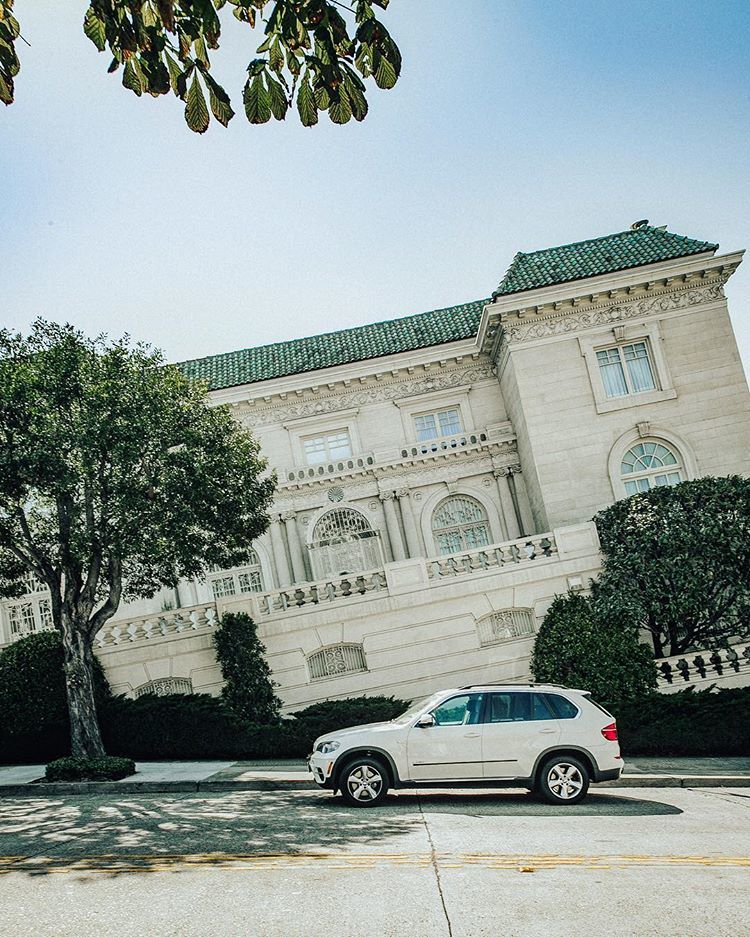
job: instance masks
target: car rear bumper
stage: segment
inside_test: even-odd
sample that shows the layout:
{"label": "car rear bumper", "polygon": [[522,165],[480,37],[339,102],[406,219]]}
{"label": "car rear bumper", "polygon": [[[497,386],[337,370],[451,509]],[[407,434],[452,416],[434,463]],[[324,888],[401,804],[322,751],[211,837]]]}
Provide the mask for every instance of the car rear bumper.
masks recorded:
{"label": "car rear bumper", "polygon": [[623,766],[621,766],[613,769],[605,770],[597,769],[593,780],[598,783],[600,782],[618,780],[622,774]]}

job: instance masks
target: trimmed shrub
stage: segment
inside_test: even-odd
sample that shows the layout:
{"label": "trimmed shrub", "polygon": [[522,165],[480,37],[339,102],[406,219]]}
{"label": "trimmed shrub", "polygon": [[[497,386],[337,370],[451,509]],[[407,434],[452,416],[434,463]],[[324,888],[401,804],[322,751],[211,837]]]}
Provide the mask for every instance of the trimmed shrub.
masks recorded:
{"label": "trimmed shrub", "polygon": [[266,648],[258,637],[256,624],[251,617],[244,613],[228,613],[223,615],[221,621],[214,634],[217,659],[220,665],[224,679],[222,697],[233,712],[241,718],[260,724],[270,724],[278,721],[281,703],[274,690],[275,684],[271,677],[271,671],[265,656]]}
{"label": "trimmed shrub", "polygon": [[[51,727],[68,727],[68,714],[61,638],[57,631],[43,631],[15,641],[0,652],[0,711],[3,732],[14,735],[40,733]],[[112,695],[99,660],[95,659],[94,666],[95,689],[98,703],[106,701]]]}
{"label": "trimmed shrub", "polygon": [[608,707],[617,718],[618,732],[624,757],[635,756],[747,756],[750,751],[750,687],[697,691],[690,689],[671,694],[653,693],[640,699],[613,704]]}
{"label": "trimmed shrub", "polygon": [[403,713],[409,705],[409,701],[401,700],[393,697],[375,696],[373,697],[354,697],[335,700],[330,700],[315,704],[293,714],[297,723],[303,726],[306,734],[312,735],[312,739],[335,730],[368,723],[387,721]]}
{"label": "trimmed shrub", "polygon": [[135,773],[135,762],[129,758],[117,757],[81,758],[69,756],[54,760],[46,766],[45,780],[49,782],[64,781],[95,781],[118,780],[129,776]]}
{"label": "trimmed shrub", "polygon": [[556,683],[590,690],[595,699],[615,703],[623,700],[640,698],[656,687],[656,670],[650,649],[639,642],[635,628],[612,622],[597,612],[596,600],[578,593],[570,592],[554,599],[536,637],[531,663],[531,668],[536,680],[543,683]]}

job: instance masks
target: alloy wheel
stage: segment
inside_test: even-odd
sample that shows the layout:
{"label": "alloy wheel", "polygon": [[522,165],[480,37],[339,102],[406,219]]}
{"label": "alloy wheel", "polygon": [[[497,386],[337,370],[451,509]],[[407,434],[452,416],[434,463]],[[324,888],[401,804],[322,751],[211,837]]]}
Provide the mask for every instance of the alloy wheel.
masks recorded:
{"label": "alloy wheel", "polygon": [[584,780],[578,766],[562,762],[552,765],[547,774],[547,786],[554,796],[562,800],[568,800],[577,796],[583,788]]}
{"label": "alloy wheel", "polygon": [[381,791],[383,784],[383,779],[379,771],[371,765],[358,765],[349,775],[347,779],[347,787],[352,797],[358,801],[365,801],[374,800]]}

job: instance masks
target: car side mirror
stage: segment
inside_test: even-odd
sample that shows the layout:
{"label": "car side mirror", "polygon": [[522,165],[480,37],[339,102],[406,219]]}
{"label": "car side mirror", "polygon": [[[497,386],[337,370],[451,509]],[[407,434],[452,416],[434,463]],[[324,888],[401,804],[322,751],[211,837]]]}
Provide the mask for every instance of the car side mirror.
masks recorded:
{"label": "car side mirror", "polygon": [[421,715],[415,723],[415,727],[424,728],[430,727],[435,725],[435,716],[431,713],[426,713]]}

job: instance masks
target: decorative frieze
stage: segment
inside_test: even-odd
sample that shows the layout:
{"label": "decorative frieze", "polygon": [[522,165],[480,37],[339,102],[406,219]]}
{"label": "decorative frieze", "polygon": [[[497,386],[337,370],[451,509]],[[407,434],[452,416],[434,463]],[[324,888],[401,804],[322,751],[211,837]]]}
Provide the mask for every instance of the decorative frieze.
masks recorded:
{"label": "decorative frieze", "polygon": [[568,312],[555,312],[548,315],[541,313],[537,319],[531,319],[527,316],[503,317],[503,338],[506,343],[511,344],[574,332],[628,320],[716,301],[724,297],[723,285],[719,282],[703,288],[691,288],[623,303],[599,303],[584,310],[576,309],[571,305]]}
{"label": "decorative frieze", "polygon": [[434,391],[454,388],[473,384],[492,377],[490,365],[478,365],[468,368],[442,371],[415,381],[396,381],[375,386],[289,405],[241,412],[241,422],[248,428],[287,422],[291,420],[325,414],[382,401],[414,396]]}

